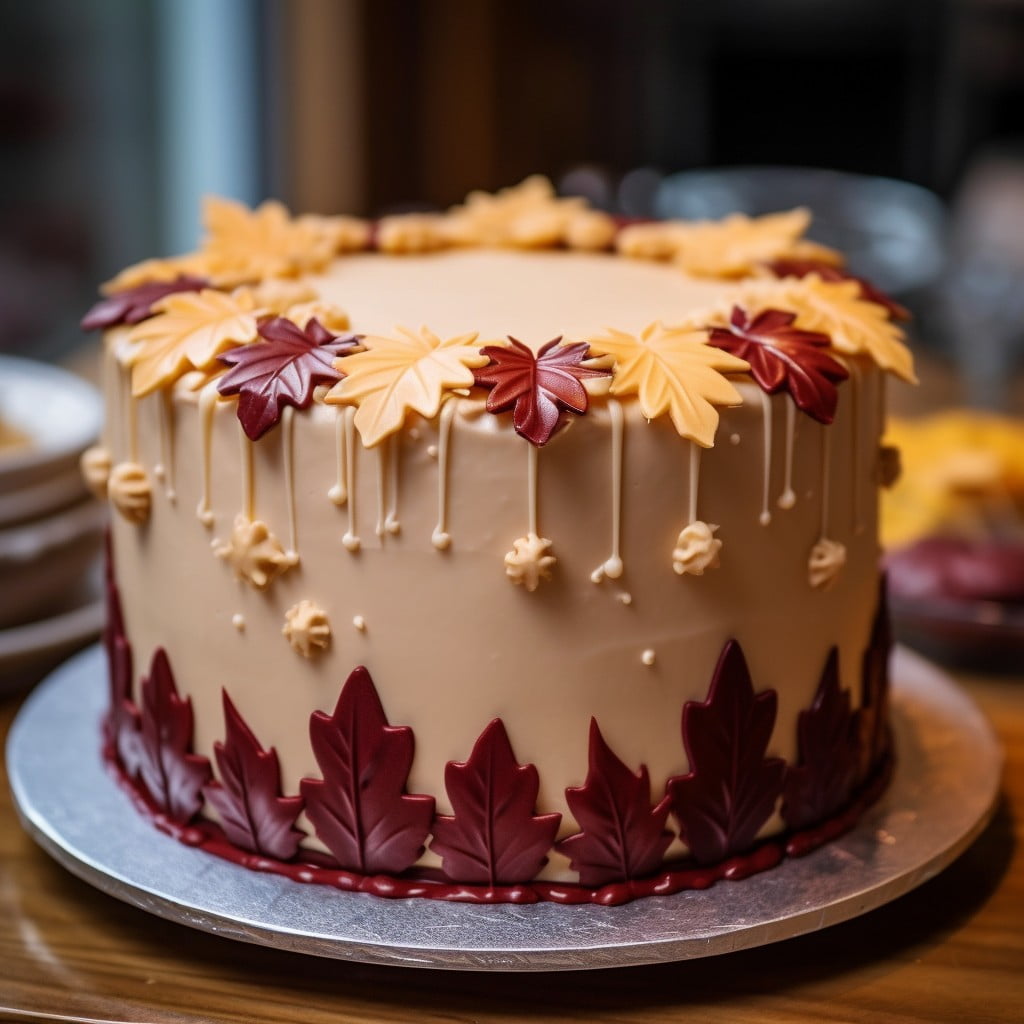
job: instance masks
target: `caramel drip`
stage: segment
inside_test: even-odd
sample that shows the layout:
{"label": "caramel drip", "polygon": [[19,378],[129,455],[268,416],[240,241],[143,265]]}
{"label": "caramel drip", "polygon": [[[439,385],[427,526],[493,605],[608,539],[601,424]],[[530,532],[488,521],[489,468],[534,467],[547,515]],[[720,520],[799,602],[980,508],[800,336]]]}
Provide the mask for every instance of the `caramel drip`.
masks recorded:
{"label": "caramel drip", "polygon": [[376,465],[377,469],[376,476],[377,516],[375,532],[378,537],[383,537],[386,531],[385,523],[386,519],[385,507],[386,497],[386,467],[390,439],[385,439],[376,446]]}
{"label": "caramel drip", "polygon": [[342,539],[343,544],[348,551],[355,552],[359,550],[361,542],[356,530],[355,469],[355,432],[353,424],[356,411],[355,407],[345,407],[344,412],[344,425],[346,484],[348,515],[348,528]]}
{"label": "caramel drip", "polygon": [[393,435],[387,442],[388,448],[388,510],[384,520],[384,527],[386,532],[392,535],[399,534],[401,526],[398,517],[399,484],[401,447],[401,433]]}
{"label": "caramel drip", "polygon": [[689,454],[689,475],[688,494],[689,500],[688,523],[697,522],[697,510],[700,464],[700,458],[701,450],[699,445],[691,440]]}
{"label": "caramel drip", "polygon": [[528,535],[532,537],[538,536],[537,526],[538,520],[538,449],[532,444],[527,441],[528,457],[527,488],[528,506]]}
{"label": "caramel drip", "polygon": [[792,509],[796,502],[796,495],[792,486],[793,455],[794,449],[796,418],[796,405],[791,399],[785,402],[786,414],[785,454],[784,469],[784,488],[777,501],[778,507],[785,510]]}
{"label": "caramel drip", "polygon": [[849,375],[846,390],[850,396],[852,463],[851,499],[852,531],[855,535],[863,532],[864,526],[861,520],[861,509],[860,505],[861,489],[862,451],[859,416],[861,378],[859,369],[852,359],[846,362]]}
{"label": "caramel drip", "polygon": [[338,406],[335,413],[336,472],[336,483],[328,490],[328,497],[335,505],[340,506],[347,502],[345,446],[346,448],[346,408]]}
{"label": "caramel drip", "polygon": [[762,507],[759,519],[760,525],[768,525],[771,521],[771,513],[769,508],[772,444],[772,409],[771,396],[762,391],[761,396],[763,415],[763,472],[762,495]]}
{"label": "caramel drip", "polygon": [[204,526],[211,527],[215,519],[210,504],[211,482],[211,454],[214,410],[218,396],[215,384],[211,382],[199,392],[198,406],[200,425],[200,449],[202,488],[201,496],[195,513]]}
{"label": "caramel drip", "polygon": [[137,406],[138,400],[133,396],[131,386],[131,367],[124,367],[122,373],[124,384],[123,392],[126,396],[127,404],[126,411],[126,431],[128,439],[128,449],[129,461],[137,463],[139,459],[138,454],[138,441]]}
{"label": "caramel drip", "polygon": [[830,493],[830,464],[829,425],[821,424],[821,513],[820,536],[823,538],[827,537],[828,517],[828,509]]}
{"label": "caramel drip", "polygon": [[286,485],[286,502],[289,530],[289,548],[286,554],[291,558],[297,559],[297,528],[294,453],[294,407],[286,406],[283,410],[281,419],[283,459]]}
{"label": "caramel drip", "polygon": [[438,463],[438,521],[431,538],[435,549],[445,550],[450,546],[451,538],[447,530],[448,496],[448,464],[451,427],[456,407],[456,399],[450,398],[442,406],[439,422],[437,455]]}
{"label": "caramel drip", "polygon": [[255,518],[254,511],[255,492],[254,487],[254,469],[253,446],[239,421],[238,429],[240,444],[242,493],[241,498],[241,514],[251,521]]}
{"label": "caramel drip", "polygon": [[622,575],[623,565],[620,553],[622,494],[622,476],[624,421],[621,403],[614,399],[610,399],[608,405],[611,427],[611,492],[612,532],[611,553],[608,559],[591,574],[592,582],[599,583],[605,577],[616,579]]}
{"label": "caramel drip", "polygon": [[155,474],[164,478],[166,497],[173,503],[176,499],[174,466],[175,454],[175,414],[172,388],[167,388],[159,392],[159,424],[162,473],[154,470]]}

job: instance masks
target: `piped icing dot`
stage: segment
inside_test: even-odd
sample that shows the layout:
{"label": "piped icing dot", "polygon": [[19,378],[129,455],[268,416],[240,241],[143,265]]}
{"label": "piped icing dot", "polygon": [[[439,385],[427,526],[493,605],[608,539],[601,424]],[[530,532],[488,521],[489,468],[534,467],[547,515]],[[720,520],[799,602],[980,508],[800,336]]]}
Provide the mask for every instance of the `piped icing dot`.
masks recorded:
{"label": "piped icing dot", "polygon": [[356,630],[361,632],[365,632],[367,628],[366,620],[362,615],[358,614],[353,617],[353,625]]}
{"label": "piped icing dot", "polygon": [[519,538],[513,542],[513,549],[505,555],[504,562],[507,576],[512,582],[523,586],[530,592],[535,591],[542,580],[549,580],[556,558],[550,554],[551,543],[549,539],[539,537],[533,532],[524,537]]}
{"label": "piped icing dot", "polygon": [[630,606],[632,603],[632,595],[627,592],[623,592],[617,595],[617,599],[622,605],[626,606]]}
{"label": "piped icing dot", "polygon": [[822,537],[813,547],[808,562],[808,579],[811,586],[816,589],[827,589],[835,582],[846,563],[847,553],[845,545],[837,541]]}
{"label": "piped icing dot", "polygon": [[244,616],[240,613],[237,613],[232,616],[231,622],[234,628],[240,632],[244,631],[246,624]]}
{"label": "piped icing dot", "polygon": [[140,525],[148,520],[151,508],[151,487],[145,470],[140,464],[133,462],[123,462],[116,465],[111,472],[107,484],[108,494],[114,506],[122,517],[133,524]]}
{"label": "piped icing dot", "polygon": [[641,661],[643,665],[650,667],[654,665],[656,661],[656,652],[652,649],[645,649],[641,655]]}
{"label": "piped icing dot", "polygon": [[428,446],[427,451],[428,456],[435,459],[438,457],[439,451],[438,447],[435,443]]}
{"label": "piped icing dot", "polygon": [[741,440],[741,436],[737,433],[732,433],[729,438],[729,441],[731,445],[735,446],[739,445]]}
{"label": "piped icing dot", "polygon": [[328,618],[323,609],[311,600],[303,600],[287,610],[285,614],[285,621],[282,632],[292,649],[307,659],[312,658],[327,648],[330,644],[331,632]]}
{"label": "piped icing dot", "polygon": [[436,527],[432,533],[431,540],[433,545],[437,550],[442,551],[446,550],[450,547],[451,541],[451,537],[449,533]]}
{"label": "piped icing dot", "polygon": [[678,574],[702,575],[706,569],[718,567],[722,541],[714,536],[718,528],[717,524],[710,524],[697,520],[684,528],[679,534],[672,556],[673,569]]}
{"label": "piped icing dot", "polygon": [[796,503],[796,493],[790,488],[782,493],[777,500],[777,504],[780,509],[787,510],[792,509]]}

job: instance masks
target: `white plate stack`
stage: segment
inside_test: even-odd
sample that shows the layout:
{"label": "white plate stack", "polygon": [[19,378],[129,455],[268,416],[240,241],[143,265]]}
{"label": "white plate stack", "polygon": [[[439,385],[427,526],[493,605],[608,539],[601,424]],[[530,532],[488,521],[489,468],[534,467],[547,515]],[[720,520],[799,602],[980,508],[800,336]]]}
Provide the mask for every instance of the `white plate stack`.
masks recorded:
{"label": "white plate stack", "polygon": [[89,494],[78,467],[81,454],[99,435],[103,414],[101,398],[92,387],[72,374],[42,363],[0,355],[0,692],[9,691],[37,678],[68,653],[94,637],[102,625],[102,603],[99,592],[99,560],[106,520],[106,508]]}

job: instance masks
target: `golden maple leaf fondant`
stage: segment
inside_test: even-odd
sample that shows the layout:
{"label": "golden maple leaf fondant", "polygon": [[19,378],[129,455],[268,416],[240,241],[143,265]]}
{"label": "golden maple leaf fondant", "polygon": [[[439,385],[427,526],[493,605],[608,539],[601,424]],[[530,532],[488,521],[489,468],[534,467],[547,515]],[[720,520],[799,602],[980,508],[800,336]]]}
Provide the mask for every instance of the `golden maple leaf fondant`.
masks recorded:
{"label": "golden maple leaf fondant", "polygon": [[712,447],[719,418],[716,406],[735,406],[743,403],[739,391],[722,373],[747,371],[748,362],[708,345],[708,332],[685,327],[666,327],[657,321],[644,329],[639,337],[613,330],[605,337],[590,340],[592,353],[611,355],[615,362],[610,390],[613,395],[637,394],[643,416],[650,420],[668,413],[679,434],[705,447]]}
{"label": "golden maple leaf fondant", "polygon": [[208,271],[205,259],[200,253],[191,253],[180,256],[161,259],[148,259],[129,266],[101,286],[100,291],[107,295],[155,282],[170,282],[182,276],[206,276]]}
{"label": "golden maple leaf fondant", "polygon": [[142,397],[173,382],[189,370],[208,370],[219,365],[216,357],[227,349],[257,339],[257,312],[254,297],[245,290],[230,295],[209,288],[198,292],[172,294],[153,305],[156,315],[133,328],[129,336],[130,348],[125,358],[132,371],[132,395]]}
{"label": "golden maple leaf fondant", "polygon": [[802,278],[787,278],[780,280],[757,280],[738,288],[736,303],[747,308],[774,308],[795,312],[797,328],[828,334],[835,351],[850,355],[865,353],[879,366],[911,382],[915,381],[912,356],[906,345],[904,332],[891,320],[885,307],[862,298],[860,282],[854,280],[826,281],[814,273]]}
{"label": "golden maple leaf fondant", "polygon": [[472,368],[483,366],[489,360],[475,343],[476,333],[457,336],[443,341],[425,326],[416,332],[400,327],[398,337],[367,336],[361,340],[366,350],[335,361],[335,367],[346,376],[328,392],[325,402],[356,406],[354,422],[365,447],[372,447],[400,429],[408,412],[413,411],[429,419],[437,414],[446,391],[457,388],[469,388],[474,382]]}

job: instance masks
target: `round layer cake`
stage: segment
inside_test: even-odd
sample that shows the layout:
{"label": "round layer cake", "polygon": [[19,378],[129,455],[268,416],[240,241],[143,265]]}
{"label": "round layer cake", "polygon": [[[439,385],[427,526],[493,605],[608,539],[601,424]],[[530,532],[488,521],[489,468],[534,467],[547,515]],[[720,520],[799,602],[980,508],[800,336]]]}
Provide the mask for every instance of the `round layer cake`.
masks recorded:
{"label": "round layer cake", "polygon": [[199,252],[128,269],[85,320],[105,330],[108,423],[103,447],[86,454],[86,477],[114,506],[109,577],[111,690],[105,752],[158,825],[213,852],[301,878],[389,895],[494,900],[615,901],[754,872],[844,829],[883,785],[889,756],[885,668],[889,639],[878,570],[877,489],[892,473],[893,453],[881,449],[886,372],[912,376],[894,304],[843,269],[838,255],[803,239],[806,212],[712,222],[621,225],[535,179],[495,196],[476,194],[448,213],[364,223],[346,218],[290,218],[280,207],[211,202]]}

